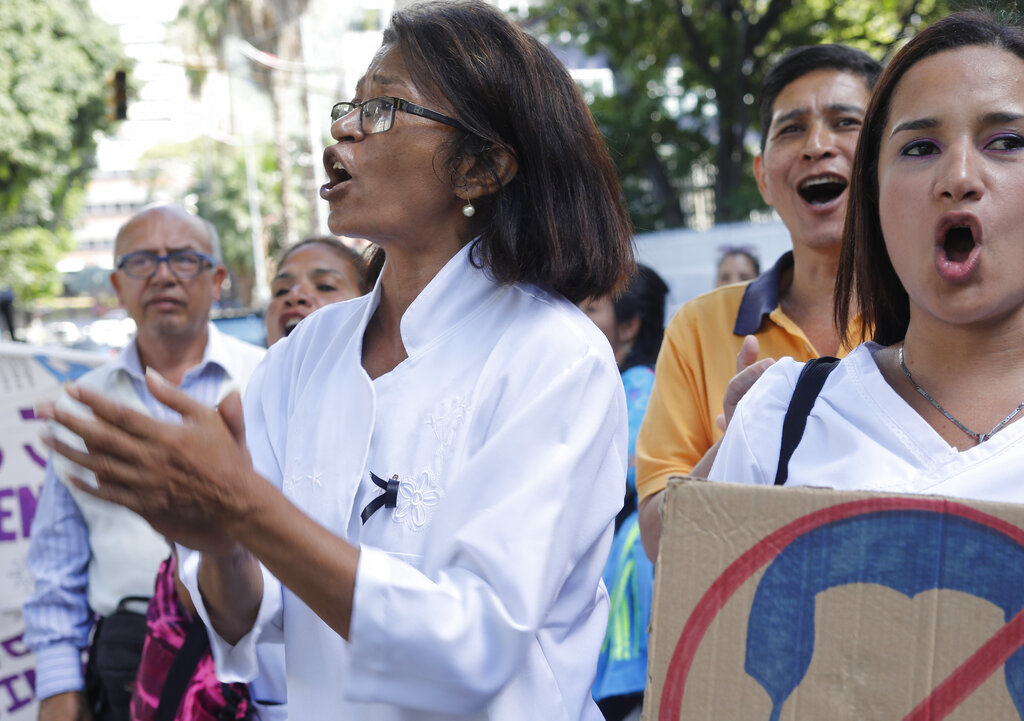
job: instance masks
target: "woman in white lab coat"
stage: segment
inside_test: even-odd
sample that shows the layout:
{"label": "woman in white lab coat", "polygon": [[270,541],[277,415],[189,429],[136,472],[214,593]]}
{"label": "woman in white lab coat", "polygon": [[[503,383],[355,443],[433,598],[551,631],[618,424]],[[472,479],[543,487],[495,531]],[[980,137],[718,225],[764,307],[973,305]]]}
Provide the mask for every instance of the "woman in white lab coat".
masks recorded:
{"label": "woman in white lab coat", "polygon": [[372,240],[385,254],[381,276],[370,295],[321,309],[273,347],[248,388],[243,415],[232,402],[206,412],[151,377],[154,392],[187,419],[183,428],[161,426],[73,389],[100,419],[90,422],[50,412],[87,441],[88,457],[56,442],[56,449],[98,473],[97,495],[133,507],[165,534],[200,552],[181,555],[182,574],[214,635],[213,653],[224,678],[247,680],[255,674],[255,648],[262,643],[286,644],[288,710],[293,718],[408,719],[452,718],[599,720],[590,692],[607,618],[607,596],[600,582],[626,468],[626,410],[617,368],[606,339],[572,303],[616,291],[634,270],[630,230],[614,171],[586,105],[568,73],[550,51],[482,1],[419,5],[397,12],[352,101],[335,104],[323,188],[332,232]]}

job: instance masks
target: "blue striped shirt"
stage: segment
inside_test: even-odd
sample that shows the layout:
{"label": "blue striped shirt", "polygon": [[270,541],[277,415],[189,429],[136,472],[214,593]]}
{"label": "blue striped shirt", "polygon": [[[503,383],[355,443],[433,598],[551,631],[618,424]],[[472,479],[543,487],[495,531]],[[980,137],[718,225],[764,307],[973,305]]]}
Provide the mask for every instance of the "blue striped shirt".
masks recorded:
{"label": "blue striped shirt", "polygon": [[[88,569],[91,555],[88,528],[76,500],[48,465],[31,532],[28,563],[35,579],[35,589],[23,606],[26,629],[25,642],[36,654],[36,697],[42,699],[62,692],[84,690],[82,650],[88,647],[90,634],[95,623],[95,615],[87,600]],[[211,337],[202,361],[184,374],[180,388],[192,398],[206,405],[214,405],[229,374],[227,368],[237,366],[226,355],[237,349],[223,342],[225,338],[210,325]],[[117,373],[127,374],[135,393],[153,417],[166,421],[180,421],[180,415],[157,401],[147,389],[135,339],[112,361]]]}

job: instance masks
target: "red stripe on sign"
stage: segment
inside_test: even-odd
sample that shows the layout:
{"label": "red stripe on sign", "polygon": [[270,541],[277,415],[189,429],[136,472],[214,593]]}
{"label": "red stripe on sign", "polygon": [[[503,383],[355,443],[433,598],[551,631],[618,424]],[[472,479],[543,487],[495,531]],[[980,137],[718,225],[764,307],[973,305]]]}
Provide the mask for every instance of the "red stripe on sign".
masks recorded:
{"label": "red stripe on sign", "polygon": [[[885,511],[924,510],[967,518],[1002,533],[1024,547],[1024,530],[999,518],[954,501],[925,497],[876,497],[830,506],[800,517],[763,538],[729,565],[701,597],[687,621],[674,650],[667,670],[659,708],[659,721],[671,721],[678,719],[688,674],[698,649],[708,629],[720,610],[746,581],[797,538],[818,527],[851,517]],[[917,708],[923,708],[946,684],[974,683],[974,670],[958,675],[963,665]],[[954,703],[959,703],[1012,654],[1012,650],[1001,657],[992,650],[985,660],[990,663],[999,656],[998,664]],[[1002,635],[1002,629],[974,655],[980,654]],[[937,720],[945,716],[918,716],[913,721]],[[1018,622],[1019,614],[1003,630]]]}
{"label": "red stripe on sign", "polygon": [[903,721],[939,721],[945,718],[994,673],[1024,644],[1024,610],[1022,610],[939,685],[906,717]]}

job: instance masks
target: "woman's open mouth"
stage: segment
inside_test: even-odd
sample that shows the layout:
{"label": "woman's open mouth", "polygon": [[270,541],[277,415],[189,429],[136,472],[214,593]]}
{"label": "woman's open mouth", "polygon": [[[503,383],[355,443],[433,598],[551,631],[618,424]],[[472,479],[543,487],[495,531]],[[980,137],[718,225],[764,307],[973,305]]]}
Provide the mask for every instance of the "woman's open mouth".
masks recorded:
{"label": "woman's open mouth", "polygon": [[969,226],[964,225],[953,227],[947,230],[945,235],[945,239],[942,246],[947,258],[950,262],[959,263],[965,262],[976,245],[974,238],[973,232]]}
{"label": "woman's open mouth", "polygon": [[301,321],[305,318],[306,314],[295,312],[293,311],[282,316],[279,322],[279,329],[283,337],[289,335]]}
{"label": "woman's open mouth", "polygon": [[940,221],[936,241],[936,267],[941,278],[949,282],[958,283],[966,281],[972,276],[980,261],[980,250],[982,239],[982,230],[979,220],[971,213],[955,213],[947,216]]}
{"label": "woman's open mouth", "polygon": [[326,200],[330,200],[330,194],[336,188],[351,179],[352,175],[348,171],[340,160],[334,159],[332,162],[332,158],[325,153],[324,164],[328,177],[328,182],[321,186],[320,193],[321,197]]}

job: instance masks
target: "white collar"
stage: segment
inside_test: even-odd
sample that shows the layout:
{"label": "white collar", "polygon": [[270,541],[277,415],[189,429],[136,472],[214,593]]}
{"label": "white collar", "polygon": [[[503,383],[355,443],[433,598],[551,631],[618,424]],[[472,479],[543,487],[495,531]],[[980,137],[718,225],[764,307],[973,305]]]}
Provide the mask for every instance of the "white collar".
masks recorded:
{"label": "white collar", "polygon": [[[407,308],[400,321],[400,331],[407,354],[411,357],[440,341],[462,325],[469,322],[508,289],[498,286],[486,270],[476,267],[471,260],[471,241],[458,251],[429,282]],[[380,302],[380,279],[371,294],[365,324]]]}

